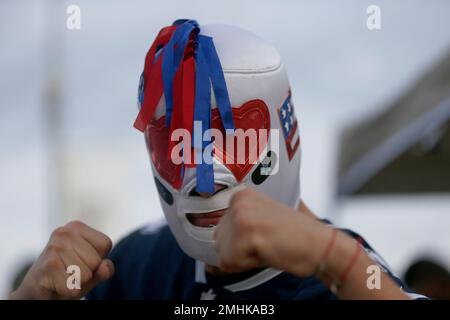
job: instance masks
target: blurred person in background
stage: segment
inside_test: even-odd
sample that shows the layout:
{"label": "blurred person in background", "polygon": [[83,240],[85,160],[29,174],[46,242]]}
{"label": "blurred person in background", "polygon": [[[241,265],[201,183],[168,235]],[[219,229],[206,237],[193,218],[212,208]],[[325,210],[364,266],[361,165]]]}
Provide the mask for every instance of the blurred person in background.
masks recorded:
{"label": "blurred person in background", "polygon": [[450,273],[445,267],[431,259],[425,258],[420,258],[411,263],[404,275],[403,279],[407,286],[416,292],[425,295],[430,298],[435,299],[450,299]]}

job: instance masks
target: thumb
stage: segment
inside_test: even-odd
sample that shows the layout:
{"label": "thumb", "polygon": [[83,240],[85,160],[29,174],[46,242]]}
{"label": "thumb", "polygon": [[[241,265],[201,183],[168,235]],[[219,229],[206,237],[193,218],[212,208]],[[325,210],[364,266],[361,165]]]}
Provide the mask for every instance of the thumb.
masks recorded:
{"label": "thumb", "polygon": [[93,278],[92,280],[97,284],[101,282],[105,281],[111,278],[114,274],[115,270],[114,265],[112,261],[108,259],[104,259],[100,264],[94,273]]}
{"label": "thumb", "polygon": [[92,278],[89,282],[84,285],[83,295],[87,294],[89,292],[100,283],[109,279],[114,275],[115,269],[114,265],[112,261],[108,259],[104,259],[95,271]]}

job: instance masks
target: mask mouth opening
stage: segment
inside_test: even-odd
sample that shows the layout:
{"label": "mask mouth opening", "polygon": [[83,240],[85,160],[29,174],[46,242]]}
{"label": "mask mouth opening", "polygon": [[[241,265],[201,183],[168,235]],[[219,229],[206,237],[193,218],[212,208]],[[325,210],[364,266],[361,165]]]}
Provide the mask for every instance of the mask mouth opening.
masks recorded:
{"label": "mask mouth opening", "polygon": [[187,219],[193,226],[203,228],[215,228],[220,221],[220,220],[224,215],[226,211],[226,209],[220,209],[222,210],[218,210],[204,213],[189,213],[185,215]]}
{"label": "mask mouth opening", "polygon": [[[186,217],[190,224],[196,227],[205,228],[214,228],[219,223],[221,218],[225,214],[226,208],[224,209],[214,210],[206,212],[198,213],[186,213]],[[200,199],[210,199],[221,192],[229,188],[227,185],[221,184],[215,184],[215,189],[214,193],[210,194],[202,193],[197,192],[195,186],[191,190],[189,193],[189,197],[197,197]]]}

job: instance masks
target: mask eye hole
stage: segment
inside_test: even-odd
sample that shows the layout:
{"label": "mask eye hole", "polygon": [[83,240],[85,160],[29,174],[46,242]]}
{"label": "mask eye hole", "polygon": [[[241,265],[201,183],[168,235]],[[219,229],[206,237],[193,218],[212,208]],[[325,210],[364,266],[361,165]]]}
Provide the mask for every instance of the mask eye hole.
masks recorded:
{"label": "mask eye hole", "polygon": [[196,197],[200,197],[201,195],[197,192],[195,187],[189,192],[189,196]]}
{"label": "mask eye hole", "polygon": [[156,187],[160,196],[168,205],[172,205],[174,201],[173,197],[169,190],[156,178],[154,179],[155,181]]}

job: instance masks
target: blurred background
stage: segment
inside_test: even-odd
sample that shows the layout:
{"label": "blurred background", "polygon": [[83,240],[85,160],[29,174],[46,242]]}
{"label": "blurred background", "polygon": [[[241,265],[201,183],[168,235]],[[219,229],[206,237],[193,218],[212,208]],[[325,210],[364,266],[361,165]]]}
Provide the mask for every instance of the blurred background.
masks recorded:
{"label": "blurred background", "polygon": [[[450,5],[446,0],[421,0],[269,1],[260,0],[198,1],[113,1],[99,0],[49,1],[3,0],[0,4],[0,297],[5,297],[22,269],[39,254],[55,227],[74,219],[79,219],[106,233],[115,241],[140,225],[159,222],[163,217],[154,185],[142,134],[132,127],[137,112],[136,101],[138,81],[146,52],[160,28],[179,18],[194,18],[202,24],[215,23],[233,24],[252,31],[274,44],[279,50],[289,73],[302,139],[302,198],[320,216],[361,233],[385,259],[396,273],[407,278],[410,284],[418,288],[428,283],[438,286],[447,281],[450,262]],[[381,30],[369,30],[366,26],[368,5],[377,5],[381,11]],[[76,4],[80,10],[80,29],[67,29],[67,7]]]}

